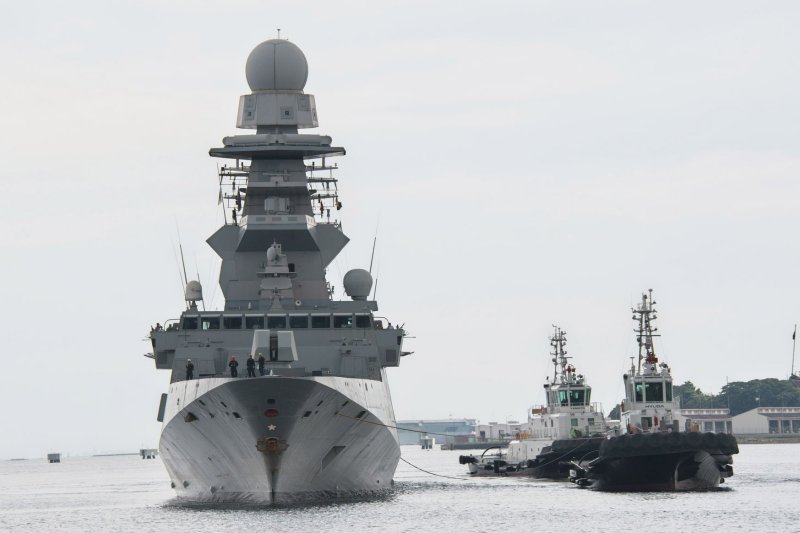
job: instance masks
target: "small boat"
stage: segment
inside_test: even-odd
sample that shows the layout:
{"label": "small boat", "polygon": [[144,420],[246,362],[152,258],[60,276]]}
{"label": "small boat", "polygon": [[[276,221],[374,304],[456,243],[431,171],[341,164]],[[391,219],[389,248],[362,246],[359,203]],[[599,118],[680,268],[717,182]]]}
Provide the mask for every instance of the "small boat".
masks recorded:
{"label": "small boat", "polygon": [[733,474],[731,455],[738,453],[738,443],[733,435],[722,433],[700,433],[697,426],[681,418],[679,399],[673,396],[673,381],[670,368],[666,363],[660,363],[654,348],[654,338],[659,336],[652,322],[657,318],[651,289],[633,311],[639,350],[638,363],[634,366],[632,357],[630,372],[623,375],[625,398],[620,405],[622,435],[609,438],[600,445],[598,457],[591,460],[572,461],[570,479],[579,486],[608,491],[680,491],[713,489]]}
{"label": "small boat", "polygon": [[461,464],[467,464],[471,475],[520,475],[539,478],[566,479],[569,474],[570,461],[596,458],[607,429],[601,406],[591,402],[591,388],[582,374],[577,374],[576,369],[569,361],[566,349],[566,332],[554,325],[554,333],[550,340],[553,350],[551,354],[554,367],[552,382],[549,376],[545,379],[546,404],[532,407],[528,410],[528,422],[518,439],[510,441],[506,450],[487,455],[488,449],[479,457],[463,456],[459,458]]}
{"label": "small boat", "polygon": [[484,476],[495,475],[508,476],[510,475],[517,476],[526,474],[524,465],[514,464],[508,462],[507,448],[499,445],[490,447],[485,449],[480,456],[475,456],[471,455],[459,457],[459,463],[468,465],[469,474],[475,476]]}

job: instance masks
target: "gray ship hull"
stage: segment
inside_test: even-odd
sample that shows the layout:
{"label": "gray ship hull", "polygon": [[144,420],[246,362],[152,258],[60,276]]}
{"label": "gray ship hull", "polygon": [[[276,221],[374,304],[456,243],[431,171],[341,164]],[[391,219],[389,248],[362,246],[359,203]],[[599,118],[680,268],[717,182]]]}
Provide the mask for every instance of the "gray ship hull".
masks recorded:
{"label": "gray ship hull", "polygon": [[400,453],[396,430],[388,426],[395,426],[388,386],[385,381],[326,376],[298,377],[265,376],[256,378],[215,378],[175,382],[170,387],[159,451],[179,498],[192,501],[279,504],[373,495],[390,489]]}

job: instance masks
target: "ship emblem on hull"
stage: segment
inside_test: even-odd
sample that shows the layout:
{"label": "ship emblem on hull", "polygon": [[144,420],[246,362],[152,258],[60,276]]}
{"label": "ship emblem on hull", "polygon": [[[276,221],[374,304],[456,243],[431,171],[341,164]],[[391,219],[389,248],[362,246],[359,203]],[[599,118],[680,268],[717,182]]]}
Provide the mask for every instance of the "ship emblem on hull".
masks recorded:
{"label": "ship emblem on hull", "polygon": [[288,448],[288,444],[286,440],[273,437],[262,437],[257,440],[256,448],[261,452],[265,454],[274,454],[281,453]]}

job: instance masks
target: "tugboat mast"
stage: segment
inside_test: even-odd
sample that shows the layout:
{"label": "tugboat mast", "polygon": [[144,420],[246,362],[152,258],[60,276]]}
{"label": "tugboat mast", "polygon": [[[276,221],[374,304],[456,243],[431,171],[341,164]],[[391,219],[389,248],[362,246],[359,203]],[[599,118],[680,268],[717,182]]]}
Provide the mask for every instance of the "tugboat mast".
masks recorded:
{"label": "tugboat mast", "polygon": [[567,352],[564,348],[566,344],[566,332],[557,326],[553,325],[554,331],[553,336],[549,338],[553,351],[549,353],[553,356],[552,361],[554,365],[554,383],[558,382],[559,374],[561,378],[561,382],[566,382],[569,367],[568,360],[571,358],[566,356]]}
{"label": "tugboat mast", "polygon": [[658,332],[658,328],[652,325],[652,321],[657,319],[656,311],[654,307],[656,303],[652,297],[653,290],[649,289],[647,294],[642,294],[642,302],[632,309],[633,314],[632,319],[638,324],[634,331],[637,335],[637,339],[639,350],[637,366],[637,373],[641,373],[641,367],[643,358],[646,363],[653,364],[657,363],[658,359],[655,353],[654,347],[653,338],[661,335],[654,332]]}

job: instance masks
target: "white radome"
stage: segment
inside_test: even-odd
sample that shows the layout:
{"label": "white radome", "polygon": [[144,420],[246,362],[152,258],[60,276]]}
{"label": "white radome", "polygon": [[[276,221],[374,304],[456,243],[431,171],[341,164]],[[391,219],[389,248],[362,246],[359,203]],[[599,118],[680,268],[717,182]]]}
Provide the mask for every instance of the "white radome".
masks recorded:
{"label": "white radome", "polygon": [[308,66],[305,56],[299,47],[291,42],[281,39],[270,39],[260,44],[254,48],[248,57],[246,65],[246,76],[248,84],[252,91],[277,90],[303,90],[308,76]]}
{"label": "white radome", "polygon": [[192,280],[187,283],[185,290],[185,301],[199,301],[203,300],[202,293],[202,286],[200,282],[195,280]]}
{"label": "white radome", "polygon": [[369,294],[372,287],[373,281],[371,274],[367,271],[363,269],[352,269],[346,273],[343,279],[343,283],[346,293],[354,300],[365,300]]}

